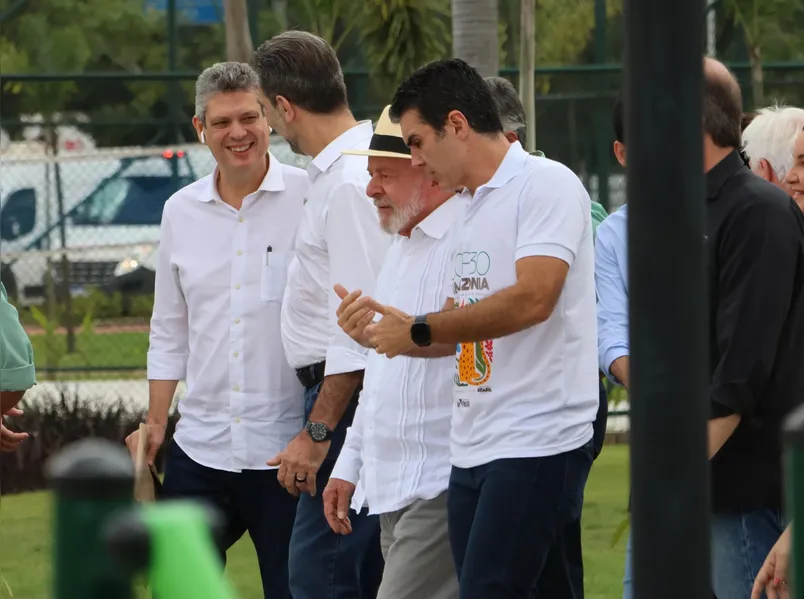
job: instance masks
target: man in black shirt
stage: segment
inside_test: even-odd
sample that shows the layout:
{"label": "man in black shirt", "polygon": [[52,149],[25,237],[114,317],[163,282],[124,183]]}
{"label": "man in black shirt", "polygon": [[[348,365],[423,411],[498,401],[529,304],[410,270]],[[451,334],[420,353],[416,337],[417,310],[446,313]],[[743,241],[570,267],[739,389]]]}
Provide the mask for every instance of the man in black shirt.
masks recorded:
{"label": "man in black shirt", "polygon": [[705,61],[704,150],[707,195],[705,242],[708,254],[711,418],[709,424],[709,454],[711,459],[713,579],[714,593],[722,599],[750,597],[753,578],[786,525],[782,512],[782,455],[779,430],[783,419],[804,397],[804,217],[790,197],[749,170],[738,153],[741,131],[742,103],[739,84],[722,64],[709,58]]}

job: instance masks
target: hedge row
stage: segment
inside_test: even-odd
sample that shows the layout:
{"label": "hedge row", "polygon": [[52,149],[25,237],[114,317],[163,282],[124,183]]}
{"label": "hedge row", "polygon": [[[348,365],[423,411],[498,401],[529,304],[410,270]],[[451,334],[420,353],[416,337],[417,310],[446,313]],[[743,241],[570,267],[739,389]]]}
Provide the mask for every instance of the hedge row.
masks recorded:
{"label": "hedge row", "polygon": [[[145,414],[127,410],[123,399],[113,402],[87,402],[63,389],[46,400],[42,400],[34,406],[23,401],[19,407],[24,411],[24,415],[6,419],[6,426],[12,430],[28,433],[29,437],[13,452],[0,454],[0,494],[11,494],[45,489],[49,487],[45,475],[45,469],[48,459],[73,442],[89,437],[98,437],[110,440],[125,446],[124,440],[128,434],[137,429]],[[168,424],[165,443],[157,456],[157,466],[161,472],[164,459],[164,450],[173,434],[179,414],[173,413]]]}

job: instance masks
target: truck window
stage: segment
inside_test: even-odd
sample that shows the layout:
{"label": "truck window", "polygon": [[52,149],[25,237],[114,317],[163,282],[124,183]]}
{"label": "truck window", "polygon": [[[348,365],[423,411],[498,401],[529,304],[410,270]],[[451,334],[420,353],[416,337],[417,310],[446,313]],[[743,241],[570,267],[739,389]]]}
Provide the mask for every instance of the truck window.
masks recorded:
{"label": "truck window", "polygon": [[160,225],[164,202],[178,189],[190,183],[190,177],[180,177],[175,187],[170,176],[130,176],[117,178],[109,181],[103,187],[96,190],[81,203],[73,212],[73,223],[80,225]]}

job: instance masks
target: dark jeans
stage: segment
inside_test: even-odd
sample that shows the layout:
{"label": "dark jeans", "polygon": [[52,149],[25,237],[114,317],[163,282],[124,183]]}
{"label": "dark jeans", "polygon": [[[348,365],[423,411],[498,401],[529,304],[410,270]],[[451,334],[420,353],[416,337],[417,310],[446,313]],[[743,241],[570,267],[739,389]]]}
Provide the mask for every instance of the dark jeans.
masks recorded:
{"label": "dark jeans", "polygon": [[[469,469],[453,467],[449,483],[448,514],[450,540],[460,585],[460,599],[529,599],[534,588],[539,589],[541,579],[556,542],[563,538],[566,528],[580,519],[584,489],[592,461],[592,440],[584,446],[562,454],[538,458],[501,459]],[[548,597],[553,598],[582,596],[583,579],[568,571],[563,588]]]}
{"label": "dark jeans", "polygon": [[[583,581],[582,533],[581,516],[569,523],[562,530],[548,555],[542,573],[530,599],[584,599],[583,583],[579,584],[575,581]],[[593,439],[590,447],[592,460],[596,459],[601,452],[604,443],[607,424],[608,408],[607,392],[602,379],[599,383],[599,407],[593,426]]]}
{"label": "dark jeans", "polygon": [[[354,531],[348,535],[338,535],[331,530],[324,516],[322,495],[345,439],[346,431],[353,421],[356,405],[354,399],[347,409],[334,433],[329,452],[316,477],[317,492],[315,497],[303,493],[300,498],[290,546],[290,583],[293,599],[375,599],[385,565],[380,547],[380,528],[378,515],[369,516],[365,510],[359,515],[351,510],[349,516]],[[307,389],[305,396],[307,418],[318,396],[320,384]]]}
{"label": "dark jeans", "polygon": [[199,465],[187,456],[175,442],[171,442],[167,455],[164,482],[160,499],[190,498],[207,502],[219,510],[226,520],[226,527],[222,542],[219,546],[222,560],[226,561],[226,551],[248,531],[256,550],[265,599],[291,599],[288,581],[288,549],[296,510],[297,500],[278,484],[275,470],[245,470],[239,473],[227,472]]}

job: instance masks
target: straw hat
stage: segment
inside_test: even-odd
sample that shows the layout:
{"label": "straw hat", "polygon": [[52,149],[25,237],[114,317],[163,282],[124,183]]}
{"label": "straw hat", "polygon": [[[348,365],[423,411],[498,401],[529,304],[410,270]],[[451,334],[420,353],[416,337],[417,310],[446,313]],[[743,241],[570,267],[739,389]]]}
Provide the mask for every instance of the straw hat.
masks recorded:
{"label": "straw hat", "polygon": [[343,154],[354,155],[411,159],[411,154],[410,149],[405,143],[402,134],[400,125],[392,122],[390,118],[390,106],[386,106],[378,120],[368,149],[364,150],[346,150],[342,152]]}

